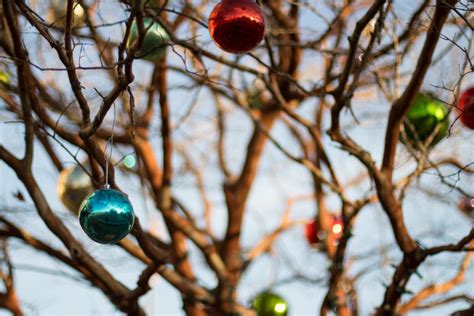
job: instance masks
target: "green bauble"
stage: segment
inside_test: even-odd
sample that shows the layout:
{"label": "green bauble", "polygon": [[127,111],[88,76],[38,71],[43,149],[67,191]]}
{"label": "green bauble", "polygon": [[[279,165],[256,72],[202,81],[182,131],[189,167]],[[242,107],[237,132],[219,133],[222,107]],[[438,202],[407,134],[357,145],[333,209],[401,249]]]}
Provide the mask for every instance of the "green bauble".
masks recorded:
{"label": "green bauble", "polygon": [[281,297],[271,292],[262,292],[253,299],[252,304],[252,308],[256,311],[258,316],[286,316],[288,311],[288,305],[286,301]]}
{"label": "green bauble", "polygon": [[[414,148],[418,148],[419,141],[426,146],[434,146],[446,136],[449,128],[449,114],[445,105],[430,95],[420,93],[415,99],[410,108],[405,119],[400,137],[401,143],[407,144],[407,139]],[[437,133],[433,136],[432,136],[435,132]]]}
{"label": "green bauble", "polygon": [[264,103],[262,98],[263,96],[263,91],[260,89],[256,87],[251,87],[247,92],[247,100],[249,108],[255,110],[259,110],[263,108],[264,107]]}
{"label": "green bauble", "polygon": [[[136,53],[136,57],[151,61],[156,60],[163,56],[170,41],[169,35],[166,31],[161,25],[150,18],[144,18],[144,27],[147,32],[145,35],[142,46]],[[127,44],[128,48],[138,39],[138,28],[135,20],[131,27],[129,39]]]}

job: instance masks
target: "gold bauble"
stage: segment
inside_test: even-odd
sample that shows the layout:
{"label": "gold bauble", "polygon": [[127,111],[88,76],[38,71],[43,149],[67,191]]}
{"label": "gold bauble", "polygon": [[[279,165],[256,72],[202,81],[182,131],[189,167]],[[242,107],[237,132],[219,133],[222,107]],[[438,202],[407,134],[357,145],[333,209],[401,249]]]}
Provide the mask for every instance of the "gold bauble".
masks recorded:
{"label": "gold bauble", "polygon": [[76,215],[78,213],[80,206],[83,200],[94,191],[94,188],[91,180],[88,174],[78,165],[69,167],[62,170],[59,176],[57,187],[57,191],[60,199],[65,206]]}

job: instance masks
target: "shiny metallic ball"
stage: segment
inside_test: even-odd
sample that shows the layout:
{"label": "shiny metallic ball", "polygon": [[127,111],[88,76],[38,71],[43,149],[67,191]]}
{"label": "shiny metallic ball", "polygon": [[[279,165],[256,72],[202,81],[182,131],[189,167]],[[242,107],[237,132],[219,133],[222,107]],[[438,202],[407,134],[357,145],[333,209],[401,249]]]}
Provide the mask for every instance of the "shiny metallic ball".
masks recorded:
{"label": "shiny metallic ball", "polygon": [[57,185],[57,192],[61,201],[72,213],[77,214],[83,200],[94,191],[93,184],[88,174],[78,165],[77,165],[63,169],[60,174]]}
{"label": "shiny metallic ball", "polygon": [[252,308],[256,311],[258,316],[286,316],[288,312],[288,304],[283,298],[276,294],[271,292],[262,292],[255,297],[252,302]]}
{"label": "shiny metallic ball", "polygon": [[432,147],[445,138],[448,132],[450,122],[448,110],[444,104],[430,95],[421,93],[415,99],[408,112],[402,127],[402,132],[399,139],[405,144],[409,143],[416,149],[420,148],[420,143],[428,147]]}
{"label": "shiny metallic ball", "polygon": [[263,38],[265,33],[265,20],[263,12],[254,0],[223,0],[214,8],[210,15],[208,24],[210,35],[218,47],[227,52],[237,54],[242,54],[250,51],[259,45]]}
{"label": "shiny metallic ball", "polygon": [[[144,59],[150,61],[154,61],[158,59],[163,56],[166,51],[168,45],[170,41],[170,36],[162,26],[157,22],[150,18],[144,18],[144,27],[147,32],[144,37],[142,45],[135,55],[137,58]],[[139,34],[138,27],[136,21],[134,21],[131,27],[127,47],[130,48],[138,38]]]}
{"label": "shiny metallic ball", "polygon": [[79,218],[80,224],[85,233],[93,240],[99,243],[108,244],[117,243],[128,235],[133,228],[135,217],[131,202],[125,194],[119,191],[111,189],[101,189],[96,191],[86,198],[82,204],[80,209]]}

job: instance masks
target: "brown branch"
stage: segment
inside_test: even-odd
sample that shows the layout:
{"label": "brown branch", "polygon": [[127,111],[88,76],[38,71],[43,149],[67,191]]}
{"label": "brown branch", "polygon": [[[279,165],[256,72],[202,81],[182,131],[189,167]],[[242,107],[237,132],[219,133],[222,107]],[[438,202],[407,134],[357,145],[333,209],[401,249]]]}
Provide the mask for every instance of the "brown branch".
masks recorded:
{"label": "brown branch", "polygon": [[405,288],[412,274],[416,272],[418,268],[425,260],[429,256],[435,255],[439,253],[447,251],[450,252],[461,252],[474,238],[474,229],[471,229],[468,235],[461,239],[458,243],[430,248],[425,250],[420,249],[412,253],[405,253],[402,261],[397,267],[393,276],[392,280],[385,293],[383,302],[377,310],[375,314],[376,316],[387,315],[395,315],[396,307],[402,295],[406,292]]}
{"label": "brown branch", "polygon": [[385,173],[389,181],[391,181],[394,166],[396,150],[400,132],[400,126],[409,108],[417,94],[423,82],[425,75],[428,70],[444,24],[446,21],[452,8],[458,1],[456,0],[449,0],[445,1],[437,0],[436,9],[430,26],[427,33],[423,48],[416,64],[416,68],[411,79],[400,98],[396,100],[392,106],[389,116],[388,124],[386,130],[385,143],[385,147],[382,166],[381,170]]}
{"label": "brown branch", "polygon": [[471,262],[472,253],[467,253],[464,258],[455,277],[443,283],[439,284],[434,284],[424,288],[411,298],[409,301],[398,308],[398,313],[404,314],[420,305],[423,301],[430,297],[435,295],[439,295],[447,292],[453,289],[454,287],[463,282],[465,273]]}
{"label": "brown branch", "polygon": [[31,197],[36,207],[38,214],[47,226],[61,241],[65,245],[74,261],[83,266],[93,277],[98,279],[98,281],[106,286],[102,289],[106,295],[112,298],[119,308],[125,311],[134,311],[140,315],[143,313],[137,302],[127,301],[120,300],[122,297],[126,296],[129,290],[112,276],[101,264],[94,260],[76,239],[72,235],[59,218],[54,213],[50,208],[46,199],[33,176],[28,170],[23,168],[21,163],[17,159],[0,145],[0,158],[6,161],[9,166],[14,170],[18,178],[23,182]]}

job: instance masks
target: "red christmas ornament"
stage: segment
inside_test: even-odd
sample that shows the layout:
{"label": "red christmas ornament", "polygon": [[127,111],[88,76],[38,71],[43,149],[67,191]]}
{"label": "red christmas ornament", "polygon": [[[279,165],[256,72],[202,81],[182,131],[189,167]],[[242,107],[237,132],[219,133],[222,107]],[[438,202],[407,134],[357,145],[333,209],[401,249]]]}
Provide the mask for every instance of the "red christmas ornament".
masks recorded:
{"label": "red christmas ornament", "polygon": [[313,245],[319,243],[320,241],[320,239],[318,235],[319,229],[318,221],[312,220],[306,224],[305,231],[306,238],[309,244]]}
{"label": "red christmas ornament", "polygon": [[[306,224],[305,231],[306,238],[309,244],[314,245],[319,243],[325,237],[321,237],[321,234],[318,220],[311,220]],[[339,217],[331,214],[331,224],[329,233],[333,238],[336,242],[342,237],[344,228],[343,220]]]}
{"label": "red christmas ornament", "polygon": [[458,112],[461,122],[467,127],[474,130],[474,86],[469,88],[463,92],[458,100]]}
{"label": "red christmas ornament", "polygon": [[470,197],[463,197],[460,201],[458,206],[461,211],[467,216],[473,219],[474,219],[474,198]]}
{"label": "red christmas ornament", "polygon": [[255,1],[251,0],[222,0],[213,10],[209,18],[209,31],[211,36],[217,45],[226,52],[237,54],[243,54],[253,49],[262,41],[265,30],[265,22],[264,15],[262,11]]}

